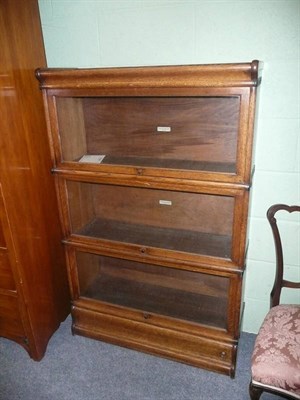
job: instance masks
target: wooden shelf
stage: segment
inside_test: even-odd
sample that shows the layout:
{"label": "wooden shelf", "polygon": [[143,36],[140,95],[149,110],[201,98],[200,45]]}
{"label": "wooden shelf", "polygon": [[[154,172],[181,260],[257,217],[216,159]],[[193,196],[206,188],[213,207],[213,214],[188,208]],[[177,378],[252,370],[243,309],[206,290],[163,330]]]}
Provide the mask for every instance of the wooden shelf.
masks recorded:
{"label": "wooden shelf", "polygon": [[143,246],[149,246],[191,253],[202,254],[215,257],[230,258],[231,250],[231,236],[213,234],[181,229],[162,228],[157,226],[153,227],[145,225],[134,224],[112,220],[96,218],[86,226],[75,233],[89,237],[136,244]]}
{"label": "wooden shelf", "polygon": [[107,165],[120,165],[138,167],[147,167],[162,168],[184,170],[223,173],[234,174],[236,171],[236,167],[234,163],[224,162],[213,162],[205,161],[189,160],[171,159],[167,159],[148,157],[144,157],[124,156],[126,157],[105,155],[105,157],[100,165],[102,164]]}

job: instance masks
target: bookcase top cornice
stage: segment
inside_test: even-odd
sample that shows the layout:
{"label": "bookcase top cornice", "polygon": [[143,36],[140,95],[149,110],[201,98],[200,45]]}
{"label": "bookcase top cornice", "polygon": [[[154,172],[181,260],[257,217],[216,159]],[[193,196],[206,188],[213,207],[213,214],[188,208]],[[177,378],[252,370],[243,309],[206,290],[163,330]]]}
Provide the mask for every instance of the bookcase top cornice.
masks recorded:
{"label": "bookcase top cornice", "polygon": [[160,66],[132,67],[96,68],[87,69],[79,68],[45,68],[36,70],[36,75],[42,89],[63,89],[76,88],[80,89],[107,88],[160,88],[164,89],[169,88],[187,88],[191,87],[195,88],[224,87],[257,87],[260,81],[259,72],[263,64],[256,60],[248,63],[215,64]]}

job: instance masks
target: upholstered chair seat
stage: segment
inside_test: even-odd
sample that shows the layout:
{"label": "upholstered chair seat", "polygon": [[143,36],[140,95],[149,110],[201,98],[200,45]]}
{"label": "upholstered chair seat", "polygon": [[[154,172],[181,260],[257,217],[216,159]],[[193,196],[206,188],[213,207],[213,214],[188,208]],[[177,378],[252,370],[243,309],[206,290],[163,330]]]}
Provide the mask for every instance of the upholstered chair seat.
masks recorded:
{"label": "upholstered chair seat", "polygon": [[[284,265],[283,252],[281,238],[275,215],[279,210],[288,213],[300,212],[300,206],[290,206],[283,204],[275,204],[268,209],[267,214],[267,218],[270,224],[272,231],[274,240],[276,256],[276,269],[274,282],[272,290],[270,294],[270,309],[263,322],[259,331],[255,342],[251,365],[251,381],[249,387],[249,392],[251,400],[259,400],[263,392],[269,392],[280,396],[287,399],[296,399],[300,400],[300,296],[299,291],[296,291],[296,304],[280,304],[280,301],[282,288],[296,289],[300,289],[300,282],[298,282],[284,279]],[[298,235],[295,236],[297,250],[299,249],[300,239]]]}
{"label": "upholstered chair seat", "polygon": [[252,382],[257,386],[263,385],[264,387],[269,386],[269,388],[288,394],[296,399],[300,399],[300,305],[279,305],[270,309],[264,321],[257,336],[252,357]]}

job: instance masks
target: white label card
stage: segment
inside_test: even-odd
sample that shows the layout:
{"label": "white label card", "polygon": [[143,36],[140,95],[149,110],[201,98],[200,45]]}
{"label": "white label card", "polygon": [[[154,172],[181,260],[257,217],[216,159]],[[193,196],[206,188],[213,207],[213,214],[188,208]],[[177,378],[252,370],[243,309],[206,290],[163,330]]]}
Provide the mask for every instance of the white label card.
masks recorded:
{"label": "white label card", "polygon": [[101,163],[105,157],[105,155],[83,155],[79,161],[79,162],[86,163]]}
{"label": "white label card", "polygon": [[159,204],[162,205],[166,205],[171,206],[172,205],[172,201],[168,200],[159,200]]}
{"label": "white label card", "polygon": [[158,126],[157,128],[157,132],[171,132],[171,127],[167,126]]}

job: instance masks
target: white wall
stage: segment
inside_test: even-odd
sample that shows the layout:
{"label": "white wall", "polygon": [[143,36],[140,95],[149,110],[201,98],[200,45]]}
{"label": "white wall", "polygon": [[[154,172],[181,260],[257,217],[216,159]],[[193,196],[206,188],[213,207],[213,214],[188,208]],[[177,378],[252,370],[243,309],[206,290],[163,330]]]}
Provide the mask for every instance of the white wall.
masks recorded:
{"label": "white wall", "polygon": [[[246,304],[243,329],[249,332],[256,332],[269,306],[269,292],[272,285],[274,272],[274,252],[271,232],[265,217],[268,207],[275,203],[300,204],[300,145],[299,124],[300,102],[299,96],[300,78],[300,0],[207,0],[39,0],[47,58],[49,67],[86,67],[213,63],[232,62],[246,62],[256,59],[264,61],[264,68],[260,99],[255,162],[256,170],[252,192],[252,205],[250,215],[250,242],[247,261],[245,297]],[[295,216],[284,216],[281,221],[288,238],[298,239],[297,247],[288,246],[291,253],[287,256],[288,272],[289,277],[300,280],[300,231]],[[293,296],[285,299],[300,303],[300,297],[293,291]]]}

